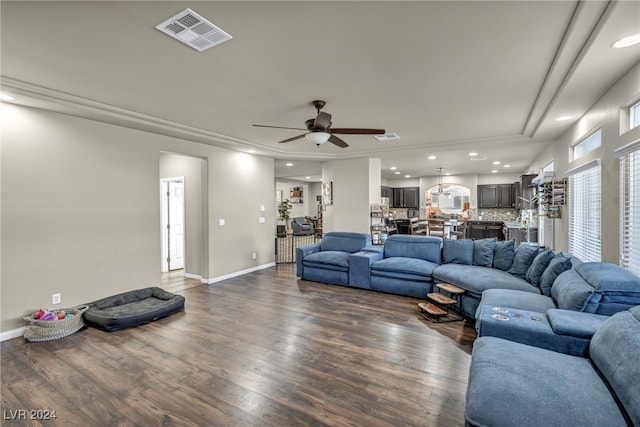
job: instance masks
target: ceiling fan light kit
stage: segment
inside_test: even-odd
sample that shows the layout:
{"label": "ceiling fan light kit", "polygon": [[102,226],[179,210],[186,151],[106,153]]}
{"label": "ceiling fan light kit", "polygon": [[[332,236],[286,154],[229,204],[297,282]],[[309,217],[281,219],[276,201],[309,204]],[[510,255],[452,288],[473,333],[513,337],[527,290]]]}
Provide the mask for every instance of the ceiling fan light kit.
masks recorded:
{"label": "ceiling fan light kit", "polygon": [[[326,105],[326,102],[321,100],[314,100],[311,104],[316,108],[317,112],[316,117],[305,121],[305,126],[309,132],[279,141],[279,143],[287,143],[304,137],[310,142],[318,146],[327,142],[327,141],[341,148],[345,148],[349,145],[340,138],[335,135],[338,134],[365,135],[381,135],[385,133],[385,129],[348,128],[331,128],[331,114],[319,111]],[[286,129],[298,129],[290,127],[263,125],[255,124],[252,126]]]}
{"label": "ceiling fan light kit", "polygon": [[331,135],[329,133],[323,132],[310,132],[305,135],[305,138],[310,142],[318,146],[327,142],[329,139]]}

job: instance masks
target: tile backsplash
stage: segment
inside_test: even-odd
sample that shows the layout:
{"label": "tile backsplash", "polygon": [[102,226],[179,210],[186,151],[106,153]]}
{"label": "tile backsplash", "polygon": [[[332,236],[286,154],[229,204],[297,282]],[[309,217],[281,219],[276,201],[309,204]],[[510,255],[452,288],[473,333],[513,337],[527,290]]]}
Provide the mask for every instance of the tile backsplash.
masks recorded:
{"label": "tile backsplash", "polygon": [[516,220],[518,216],[518,209],[503,208],[499,208],[491,209],[483,208],[481,209],[470,209],[470,219],[473,220],[480,220],[478,219],[486,220],[505,221],[512,222]]}

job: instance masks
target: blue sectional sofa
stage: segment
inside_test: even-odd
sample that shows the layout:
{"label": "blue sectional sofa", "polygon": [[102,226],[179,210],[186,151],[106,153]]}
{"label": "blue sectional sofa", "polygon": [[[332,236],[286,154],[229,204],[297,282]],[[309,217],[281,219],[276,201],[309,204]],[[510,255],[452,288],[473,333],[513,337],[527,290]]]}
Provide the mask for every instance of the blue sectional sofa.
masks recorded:
{"label": "blue sectional sofa", "polygon": [[366,233],[342,232],[330,232],[325,234],[321,242],[296,248],[296,264],[297,276],[308,280],[343,285],[349,285],[349,276],[350,256],[366,247],[371,247],[371,236]]}
{"label": "blue sectional sofa", "polygon": [[[568,254],[545,250],[524,243],[516,249],[513,241],[498,241],[494,238],[475,240],[467,239],[453,240],[430,236],[398,235],[389,236],[383,247],[372,247],[368,234],[331,232],[326,234],[322,242],[297,249],[297,275],[303,279],[350,286],[421,298],[434,291],[434,283],[450,283],[465,290],[460,299],[462,313],[474,320],[482,295],[499,290],[507,294],[511,293],[529,302],[523,309],[542,313],[557,308],[607,315],[640,304],[640,285],[631,283],[622,287],[617,285],[620,271],[608,271],[597,279],[592,279],[596,274],[577,273],[573,270],[582,263]],[[556,277],[569,270],[563,277],[563,286],[554,287],[557,295],[550,297]],[[598,270],[598,265],[609,268],[601,262],[594,267],[587,266],[577,271]],[[519,306],[500,302],[504,307],[519,308]],[[586,298],[589,302],[582,306],[576,302]],[[554,303],[554,299],[565,303]]]}
{"label": "blue sectional sofa", "polygon": [[629,426],[640,426],[640,310],[640,306],[629,310],[620,312],[608,318],[596,332],[591,342],[590,359],[563,354],[494,337],[480,337],[474,343],[465,404],[465,419],[468,426],[572,427]]}
{"label": "blue sectional sofa", "polygon": [[640,305],[640,279],[632,273],[614,264],[597,262],[577,264],[573,269],[564,272],[557,277],[552,286],[549,296],[532,294],[527,292],[501,289],[490,289],[483,293],[476,315],[476,327],[479,336],[494,336],[559,352],[580,356],[586,353],[592,336],[610,315]]}

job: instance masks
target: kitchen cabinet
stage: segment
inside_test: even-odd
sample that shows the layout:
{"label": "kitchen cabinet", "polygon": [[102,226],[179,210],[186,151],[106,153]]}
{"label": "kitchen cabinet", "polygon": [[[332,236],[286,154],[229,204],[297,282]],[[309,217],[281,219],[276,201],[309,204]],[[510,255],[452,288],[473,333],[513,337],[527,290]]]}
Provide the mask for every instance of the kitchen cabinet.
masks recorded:
{"label": "kitchen cabinet", "polygon": [[419,205],[419,187],[401,187],[399,188],[391,188],[392,192],[392,196],[390,199],[393,208],[417,208]]}
{"label": "kitchen cabinet", "polygon": [[478,185],[477,189],[478,193],[478,208],[509,208],[513,207],[513,184],[493,184],[491,185]]}
{"label": "kitchen cabinet", "polygon": [[537,209],[537,202],[531,203],[522,199],[532,200],[536,193],[536,186],[532,185],[532,181],[537,175],[530,174],[532,175],[522,175],[520,181],[520,194],[518,198],[515,202],[518,209]]}
{"label": "kitchen cabinet", "polygon": [[388,198],[390,204],[391,202],[392,204],[393,196],[393,189],[392,187],[382,186],[381,189],[381,197],[386,198]]}
{"label": "kitchen cabinet", "polygon": [[473,239],[496,238],[499,240],[505,240],[504,230],[504,226],[503,222],[497,221],[467,221],[467,237]]}

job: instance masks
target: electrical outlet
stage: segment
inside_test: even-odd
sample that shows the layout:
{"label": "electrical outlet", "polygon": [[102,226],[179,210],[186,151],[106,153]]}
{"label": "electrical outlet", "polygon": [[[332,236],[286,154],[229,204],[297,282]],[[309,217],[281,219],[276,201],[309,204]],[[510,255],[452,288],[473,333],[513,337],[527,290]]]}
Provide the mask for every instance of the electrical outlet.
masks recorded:
{"label": "electrical outlet", "polygon": [[56,305],[61,303],[61,294],[59,293],[54,293],[56,294],[52,294],[52,304]]}
{"label": "electrical outlet", "polygon": [[256,252],[253,252],[252,254],[252,258],[254,261],[257,257],[257,256]]}

